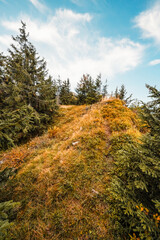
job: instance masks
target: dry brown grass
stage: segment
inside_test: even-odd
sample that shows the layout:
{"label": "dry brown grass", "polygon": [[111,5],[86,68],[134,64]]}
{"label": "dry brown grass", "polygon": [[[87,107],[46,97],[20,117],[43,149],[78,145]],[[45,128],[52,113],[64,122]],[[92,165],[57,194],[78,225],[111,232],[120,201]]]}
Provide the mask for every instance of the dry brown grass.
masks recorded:
{"label": "dry brown grass", "polygon": [[[5,153],[2,157],[8,158],[1,167],[10,167],[17,166],[18,172],[15,177],[11,179],[6,189],[8,198],[11,197],[15,201],[20,201],[23,205],[20,211],[14,228],[10,231],[9,236],[14,236],[14,239],[33,239],[37,240],[46,239],[112,239],[109,232],[108,211],[108,206],[106,200],[106,185],[109,180],[109,174],[112,164],[112,159],[106,158],[108,137],[109,133],[106,122],[101,113],[103,104],[96,104],[91,107],[85,106],[62,106],[60,110],[53,129],[53,134],[51,134],[51,128],[44,136],[35,138],[27,144]],[[21,162],[16,166],[16,157],[14,157],[14,151],[21,156]]]}
{"label": "dry brown grass", "polygon": [[113,165],[113,161],[110,154],[120,148],[125,144],[129,137],[138,139],[141,134],[139,130],[141,126],[136,114],[125,106],[122,101],[115,99],[108,99],[100,103],[89,106],[61,106],[59,113],[54,122],[54,126],[49,129],[47,133],[40,137],[36,137],[26,144],[3,153],[0,157],[0,161],[5,161],[1,165],[1,169],[8,167],[16,168],[18,171],[16,175],[11,178],[0,200],[7,199],[12,199],[21,202],[21,209],[18,214],[14,227],[9,232],[9,239],[27,240],[62,239],[74,239],[78,240],[99,239],[112,239],[109,222],[109,207],[107,202],[106,189],[110,180],[110,172]]}

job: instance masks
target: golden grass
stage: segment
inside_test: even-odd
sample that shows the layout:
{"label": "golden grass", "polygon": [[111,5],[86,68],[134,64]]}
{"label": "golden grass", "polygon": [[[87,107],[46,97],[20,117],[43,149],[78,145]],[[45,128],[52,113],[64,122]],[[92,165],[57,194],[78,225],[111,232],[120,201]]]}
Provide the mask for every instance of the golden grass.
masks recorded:
{"label": "golden grass", "polygon": [[[106,185],[109,180],[108,176],[111,166],[112,159],[107,159],[106,154],[107,150],[106,145],[108,139],[106,122],[102,116],[101,111],[102,107],[100,103],[92,106],[77,106],[61,107],[53,128],[49,129],[48,133],[40,137],[35,138],[27,144],[5,153],[1,158],[8,158],[0,168],[17,166],[18,171],[15,177],[11,179],[5,190],[8,193],[2,197],[10,197],[15,201],[19,201],[23,204],[19,213],[14,227],[9,231],[9,240],[13,235],[15,239],[38,239],[36,240],[46,239],[112,239],[109,232],[108,211],[108,206],[106,200]],[[13,152],[20,155],[21,159],[20,163],[16,165],[17,155],[15,158]],[[23,152],[28,155],[24,159]]]}
{"label": "golden grass", "polygon": [[117,154],[120,154],[119,150],[124,149],[125,145],[129,143],[133,144],[135,142],[141,142],[141,137],[142,135],[141,130],[143,133],[144,127],[144,126],[137,114],[126,106],[124,102],[119,99],[115,99],[111,98],[113,99],[109,99],[103,107],[102,112],[103,117],[107,120],[109,128],[110,128],[111,132],[109,140],[110,145],[108,149],[108,156],[110,156],[114,158],[112,159],[116,159]]}
{"label": "golden grass", "polygon": [[127,108],[122,101],[115,99],[110,99],[91,106],[62,106],[54,122],[54,126],[49,129],[47,133],[40,137],[35,138],[25,145],[15,148],[1,155],[0,160],[4,160],[1,169],[7,166],[17,168],[18,172],[9,182],[4,191],[2,199],[11,199],[22,202],[22,206],[14,226],[10,231],[8,235],[10,239],[42,240],[47,239],[73,239],[77,240],[98,239],[112,239],[109,223],[109,207],[107,201],[106,188],[110,180],[110,174],[113,160],[107,153],[115,151],[128,141],[128,137],[138,138],[141,135],[139,131],[139,120],[134,112]]}

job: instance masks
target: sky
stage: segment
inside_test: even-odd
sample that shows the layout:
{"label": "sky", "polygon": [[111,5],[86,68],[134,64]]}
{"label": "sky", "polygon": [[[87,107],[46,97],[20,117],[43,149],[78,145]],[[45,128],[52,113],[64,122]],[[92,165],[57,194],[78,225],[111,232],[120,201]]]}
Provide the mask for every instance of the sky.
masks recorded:
{"label": "sky", "polygon": [[0,0],[0,52],[6,54],[8,49],[13,41],[11,35],[16,36],[21,26],[21,20],[26,23],[29,34],[29,39],[36,48],[40,56],[45,58],[49,72],[55,79],[59,76],[63,80],[69,78],[72,86],[73,91],[76,87],[77,83],[81,78],[83,74],[89,74],[94,78],[101,73],[103,83],[108,80],[108,88],[109,92],[114,91],[118,85],[119,88],[123,83],[127,90],[128,94],[133,94],[133,98],[145,101],[148,101],[148,91],[144,84],[155,86],[160,90],[160,0],[77,0]]}

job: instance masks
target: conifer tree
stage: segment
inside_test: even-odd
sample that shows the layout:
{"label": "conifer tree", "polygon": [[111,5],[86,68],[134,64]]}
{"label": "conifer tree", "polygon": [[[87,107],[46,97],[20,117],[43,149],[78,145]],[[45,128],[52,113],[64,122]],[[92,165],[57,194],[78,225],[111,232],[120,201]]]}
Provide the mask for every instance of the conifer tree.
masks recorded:
{"label": "conifer tree", "polygon": [[102,95],[103,97],[107,97],[108,92],[107,87],[108,89],[107,79],[104,85],[103,84]]}
{"label": "conifer tree", "polygon": [[5,91],[5,80],[6,82],[5,73],[5,66],[4,68],[5,62],[5,58],[1,52],[0,55],[0,114],[3,112],[1,112],[4,107]]}
{"label": "conifer tree", "polygon": [[[12,82],[14,82],[15,91],[18,92],[18,101],[21,101],[15,104],[26,104],[31,106],[39,112],[46,110],[46,109],[49,104],[49,109],[55,109],[55,90],[52,86],[51,78],[48,76],[48,72],[46,69],[46,62],[38,56],[35,48],[28,40],[29,34],[26,34],[26,26],[22,21],[22,26],[20,29],[20,34],[12,39],[16,42],[16,45],[12,44],[9,51],[10,55],[7,61],[7,67],[8,75]],[[44,98],[44,93],[47,88],[47,99]],[[50,90],[52,92],[49,92],[49,88]]]}
{"label": "conifer tree", "polygon": [[4,62],[5,58],[1,52],[0,55],[0,82],[1,84],[4,78]]}
{"label": "conifer tree", "polygon": [[99,101],[101,98],[102,97],[101,92],[101,75],[98,75],[95,81],[91,76],[87,74],[88,75],[83,75],[83,76],[80,81],[81,82],[77,84],[77,88],[76,89],[78,100],[78,104],[92,104]]}
{"label": "conifer tree", "polygon": [[120,89],[119,90],[119,98],[122,100],[124,100],[127,94],[126,88],[125,88],[124,84],[122,84]]}
{"label": "conifer tree", "polygon": [[15,170],[11,168],[5,168],[4,170],[0,171],[0,197],[1,195],[0,204],[0,239],[3,240],[7,239],[8,232],[7,232],[10,227],[13,227],[14,223],[14,219],[16,218],[17,212],[20,206],[20,202],[13,202],[13,200],[5,201],[3,194],[1,194],[4,190],[6,184],[9,179],[9,177],[13,175],[15,172]]}
{"label": "conifer tree", "polygon": [[160,110],[160,91],[153,87],[146,85],[150,92],[150,96],[154,99],[149,103],[143,105],[143,112],[142,116],[147,124],[149,131],[136,143],[134,139],[126,140],[124,147],[120,150],[117,150],[114,154],[115,162],[115,168],[110,190],[112,200],[111,202],[112,216],[117,230],[116,239],[123,239],[131,237],[134,237],[130,239],[149,239],[154,240],[159,239],[160,235],[160,162]]}
{"label": "conifer tree", "polygon": [[119,91],[117,86],[116,89],[114,93],[114,97],[117,98],[119,98]]}
{"label": "conifer tree", "polygon": [[63,105],[67,105],[72,104],[72,93],[70,89],[70,82],[68,78],[67,80],[66,80],[62,82],[59,96],[60,98],[60,103]]}
{"label": "conifer tree", "polygon": [[127,106],[129,106],[129,104],[134,100],[130,98],[132,98],[132,93],[128,98],[127,95],[127,91],[123,83],[120,88],[119,90],[117,86],[116,89],[114,93],[114,97],[117,98],[121,99],[122,100],[126,103]]}
{"label": "conifer tree", "polygon": [[53,115],[56,111],[56,105],[55,101],[56,87],[53,83],[52,78],[48,76],[48,72],[46,69],[46,62],[39,57],[34,46],[28,41],[29,34],[26,33],[26,26],[22,21],[22,26],[20,29],[20,34],[13,38],[15,44],[12,44],[9,50],[9,54],[5,59],[5,65],[1,54],[0,59],[1,70],[0,77],[0,89],[3,93],[1,96],[3,105],[0,106],[1,110],[0,123],[0,149],[6,148],[12,146],[20,141],[40,132],[45,128],[47,123],[52,119]]}

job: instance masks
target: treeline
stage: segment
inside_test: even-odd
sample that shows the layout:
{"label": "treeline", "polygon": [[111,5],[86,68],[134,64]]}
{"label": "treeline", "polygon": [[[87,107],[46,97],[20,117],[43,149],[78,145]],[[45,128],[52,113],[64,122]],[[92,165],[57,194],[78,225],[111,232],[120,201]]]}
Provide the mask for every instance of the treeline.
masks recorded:
{"label": "treeline", "polygon": [[66,105],[71,104],[91,104],[101,100],[102,96],[101,91],[101,76],[99,75],[95,81],[88,75],[83,75],[83,76],[80,82],[77,86],[76,93],[72,93],[69,79],[63,81],[59,79],[57,80],[53,79],[47,72],[45,59],[40,58],[35,48],[29,40],[29,35],[26,31],[26,24],[22,22],[22,26],[19,30],[21,32],[16,37],[12,37],[14,42],[8,51],[7,57],[0,53],[0,150],[3,150],[25,141],[31,137],[41,133],[46,129],[48,124],[53,120],[58,108],[60,104]]}
{"label": "treeline", "polygon": [[120,88],[116,87],[115,91],[114,91],[110,93],[108,92],[108,88],[107,79],[104,85],[102,85],[101,74],[99,74],[95,80],[88,74],[84,74],[80,81],[80,82],[77,83],[77,86],[74,94],[71,90],[71,87],[69,79],[68,79],[64,81],[59,80],[55,81],[55,83],[57,90],[57,95],[56,93],[57,99],[57,103],[61,105],[78,105],[89,104],[93,104],[102,100],[102,98],[108,97],[112,97],[121,99],[122,100],[128,105],[133,101],[132,96],[132,94],[128,96],[127,91],[123,83]]}
{"label": "treeline", "polygon": [[[53,120],[58,108],[58,105],[68,105],[72,104],[76,105],[87,104],[92,104],[97,102],[107,95],[107,81],[102,87],[101,75],[98,75],[96,79],[87,74],[82,77],[76,88],[75,93],[71,91],[71,87],[69,79],[63,81],[59,79],[53,79],[48,73],[45,60],[39,56],[35,48],[29,40],[29,35],[26,31],[26,24],[22,22],[22,27],[19,29],[20,33],[16,37],[12,37],[14,42],[8,51],[7,57],[0,53],[0,150],[6,149],[27,140],[31,137],[36,135],[42,133],[49,123]],[[112,96],[117,97],[128,102],[129,98],[126,97],[127,92],[123,84],[119,90],[117,87],[115,93],[112,93]]]}
{"label": "treeline", "polygon": [[88,74],[85,75],[84,74],[79,83],[77,83],[77,88],[75,89],[75,93],[71,92],[71,89],[69,79],[66,81],[64,81],[58,80],[58,93],[57,95],[59,99],[59,104],[66,105],[72,104],[77,105],[88,104],[92,104],[97,102],[101,100],[104,93],[103,92],[101,89],[102,86],[101,75],[98,75],[96,79],[95,80]]}

